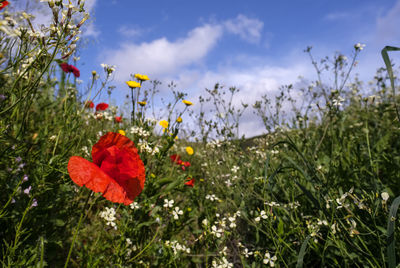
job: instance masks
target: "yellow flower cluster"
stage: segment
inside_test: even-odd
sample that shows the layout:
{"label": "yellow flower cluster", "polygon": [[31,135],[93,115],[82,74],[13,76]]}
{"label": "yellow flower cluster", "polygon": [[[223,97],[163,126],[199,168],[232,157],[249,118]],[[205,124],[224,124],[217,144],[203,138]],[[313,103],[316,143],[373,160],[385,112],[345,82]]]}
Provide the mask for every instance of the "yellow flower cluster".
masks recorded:
{"label": "yellow flower cluster", "polygon": [[148,103],[145,101],[138,101],[140,102],[136,102],[141,106],[142,106],[142,107],[146,105]]}
{"label": "yellow flower cluster", "polygon": [[149,77],[146,75],[139,74],[135,74],[134,77],[139,80],[141,81],[145,81],[149,80]]}
{"label": "yellow flower cluster", "polygon": [[194,104],[193,103],[187,100],[182,100],[182,101],[186,106],[190,106]]}
{"label": "yellow flower cluster", "polygon": [[165,129],[167,129],[169,125],[168,121],[164,120],[161,120],[159,123],[159,125],[163,127]]}
{"label": "yellow flower cluster", "polygon": [[188,146],[187,148],[186,146],[186,151],[188,155],[193,155],[194,151],[192,147]]}
{"label": "yellow flower cluster", "polygon": [[140,88],[141,86],[139,82],[133,81],[126,81],[126,84],[131,88]]}

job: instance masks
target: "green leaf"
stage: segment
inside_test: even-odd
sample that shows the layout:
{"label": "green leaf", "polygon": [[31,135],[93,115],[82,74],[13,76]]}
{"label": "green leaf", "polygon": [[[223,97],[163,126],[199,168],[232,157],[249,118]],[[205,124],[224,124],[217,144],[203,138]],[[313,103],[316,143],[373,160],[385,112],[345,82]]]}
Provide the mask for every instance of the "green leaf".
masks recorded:
{"label": "green leaf", "polygon": [[393,202],[390,208],[387,231],[387,244],[388,268],[392,268],[396,267],[396,261],[395,242],[394,232],[395,228],[395,223],[398,207],[399,209],[400,201],[400,196],[398,196]]}
{"label": "green leaf", "polygon": [[400,122],[400,117],[399,110],[397,106],[395,88],[394,81],[394,77],[392,67],[389,56],[388,55],[388,51],[400,51],[400,48],[396,47],[388,46],[386,46],[382,49],[381,54],[383,59],[386,66],[387,71],[390,79],[391,87],[393,92],[394,102],[397,114],[399,120]]}
{"label": "green leaf", "polygon": [[303,261],[306,251],[308,243],[308,242],[311,237],[309,234],[303,242],[298,256],[297,261],[296,268],[302,268],[303,266]]}
{"label": "green leaf", "polygon": [[284,225],[282,220],[280,218],[279,221],[277,230],[280,237],[281,236],[284,234]]}

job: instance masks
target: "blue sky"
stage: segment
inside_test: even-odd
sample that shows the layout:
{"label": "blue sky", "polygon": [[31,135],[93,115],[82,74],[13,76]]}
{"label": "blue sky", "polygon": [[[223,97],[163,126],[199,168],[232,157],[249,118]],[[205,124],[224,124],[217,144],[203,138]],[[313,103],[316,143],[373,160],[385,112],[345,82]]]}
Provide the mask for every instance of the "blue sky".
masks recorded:
{"label": "blue sky", "polygon": [[[400,0],[348,0],[344,1],[318,0],[275,1],[261,0],[240,1],[236,0],[200,1],[176,0],[143,1],[127,0],[86,0],[91,16],[84,35],[87,42],[80,50],[80,60],[76,65],[81,69],[83,85],[89,80],[92,70],[101,71],[100,63],[116,65],[116,71],[113,83],[116,87],[113,97],[118,100],[122,100],[128,91],[123,82],[129,79],[129,74],[142,73],[162,81],[161,90],[167,90],[166,84],[172,80],[177,84],[179,89],[189,94],[188,98],[196,102],[199,95],[204,95],[204,88],[211,88],[218,82],[228,87],[235,86],[242,89],[235,101],[239,103],[244,100],[251,105],[263,94],[274,94],[280,85],[295,83],[300,75],[311,81],[316,79],[316,75],[308,57],[303,51],[310,44],[317,59],[332,54],[338,51],[350,57],[354,50],[353,45],[359,42],[367,45],[359,56],[359,63],[355,71],[363,81],[371,80],[377,68],[383,65],[379,51],[386,45],[400,46]],[[251,136],[262,132],[260,121],[253,117],[250,111],[246,115],[243,129],[247,130],[246,135]],[[392,54],[396,61],[400,62],[399,55]]]}

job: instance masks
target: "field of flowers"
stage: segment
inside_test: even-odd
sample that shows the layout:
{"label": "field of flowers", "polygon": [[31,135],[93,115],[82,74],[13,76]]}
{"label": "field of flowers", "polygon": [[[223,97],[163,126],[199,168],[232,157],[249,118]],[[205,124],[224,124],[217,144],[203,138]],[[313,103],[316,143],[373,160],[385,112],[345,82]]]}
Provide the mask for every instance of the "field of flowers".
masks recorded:
{"label": "field of flowers", "polygon": [[[296,89],[291,85],[283,86],[277,96],[261,96],[257,103],[235,107],[232,101],[239,90],[233,87],[227,89],[217,84],[196,101],[177,89],[175,85],[169,85],[172,101],[157,114],[157,88],[164,86],[160,82],[143,74],[134,74],[126,79],[129,113],[109,103],[99,101],[99,94],[106,91],[112,97],[109,81],[118,68],[103,63],[104,73],[92,72],[92,79],[87,90],[77,84],[80,73],[74,58],[81,27],[90,16],[85,13],[83,1],[77,0],[74,5],[55,1],[46,1],[53,14],[53,23],[46,28],[35,29],[28,13],[10,13],[6,8],[0,11],[0,261],[3,267],[332,267],[395,267],[400,257],[400,229],[397,211],[400,201],[400,116],[394,76],[387,53],[400,49],[386,46],[382,54],[387,68],[378,70],[373,81],[366,84],[351,75],[358,54],[362,52],[363,44],[356,44],[350,59],[339,53],[321,60],[313,59],[311,48],[306,48],[319,78],[303,88]],[[265,125],[265,135],[246,139],[239,137],[240,118],[245,109],[252,109]],[[333,85],[323,81],[326,75],[332,75]],[[195,122],[192,130],[185,120]]]}

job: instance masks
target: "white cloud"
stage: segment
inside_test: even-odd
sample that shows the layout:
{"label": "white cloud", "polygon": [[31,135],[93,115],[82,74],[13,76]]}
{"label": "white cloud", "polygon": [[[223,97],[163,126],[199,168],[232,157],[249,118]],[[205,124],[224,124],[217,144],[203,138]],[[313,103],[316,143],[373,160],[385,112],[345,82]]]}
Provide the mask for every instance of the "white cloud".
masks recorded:
{"label": "white cloud", "polygon": [[382,16],[378,17],[376,24],[376,39],[379,40],[399,40],[398,37],[400,34],[400,27],[399,29],[400,21],[400,1],[397,1],[395,5],[385,14]]}
{"label": "white cloud", "polygon": [[194,64],[199,64],[216,44],[222,33],[221,26],[207,24],[190,31],[186,37],[175,41],[170,41],[163,37],[147,43],[145,42],[140,44],[130,43],[124,43],[121,47],[114,50],[109,50],[105,52],[105,57],[104,62],[117,65],[117,72],[115,77],[117,81],[124,81],[129,78],[129,75],[136,72],[145,73],[152,77],[159,77],[173,74],[179,70]]}
{"label": "white cloud", "polygon": [[118,32],[122,35],[126,37],[134,37],[138,36],[143,32],[140,28],[135,26],[131,26],[123,25],[118,30]]}
{"label": "white cloud", "polygon": [[224,22],[225,29],[229,32],[238,35],[244,40],[248,42],[254,43],[258,43],[261,38],[261,33],[263,29],[264,23],[257,19],[251,19],[244,15],[240,14],[234,19],[228,20]]}
{"label": "white cloud", "polygon": [[341,20],[350,18],[355,15],[347,12],[332,12],[334,13],[329,13],[323,17],[326,20],[334,21]]}
{"label": "white cloud", "polygon": [[[288,84],[294,84],[298,82],[297,76],[301,75],[310,76],[313,74],[312,65],[298,57],[297,61],[288,66],[276,66],[263,64],[251,67],[240,68],[231,66],[239,66],[236,64],[221,67],[216,72],[208,71],[204,73],[200,71],[191,71],[181,72],[179,77],[175,83],[188,94],[188,99],[197,104],[199,96],[205,97],[209,94],[205,92],[205,88],[213,89],[216,82],[226,89],[233,86],[239,89],[239,92],[235,94],[232,102],[236,108],[242,108],[242,103],[249,104],[249,106],[244,113],[240,122],[239,132],[239,136],[244,135],[248,137],[254,136],[266,133],[266,130],[260,118],[253,114],[253,108],[251,107],[256,101],[261,100],[261,95],[268,95],[272,100],[279,92],[280,86]],[[204,108],[206,112],[214,106],[211,102],[205,104]],[[200,109],[196,104],[193,107],[194,110]],[[173,77],[164,79],[167,81]],[[287,106],[288,111],[291,108]]]}

